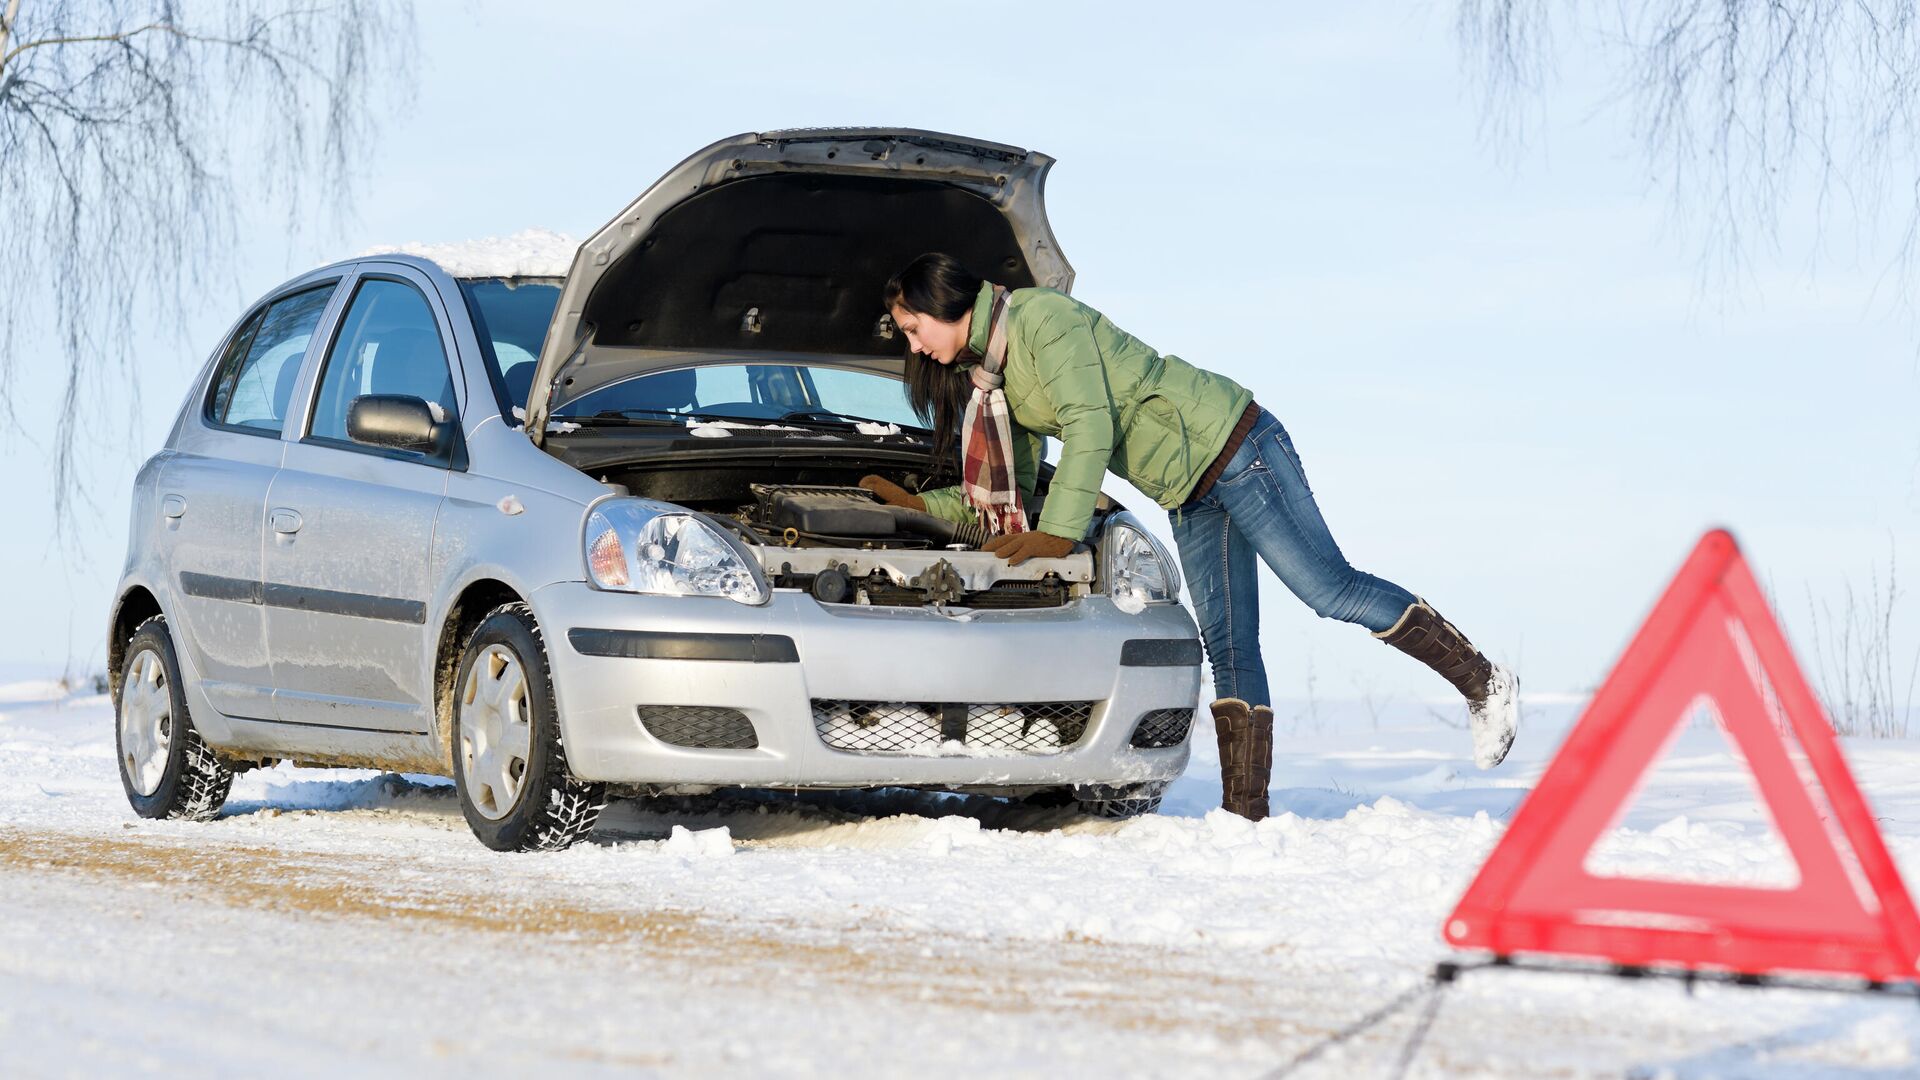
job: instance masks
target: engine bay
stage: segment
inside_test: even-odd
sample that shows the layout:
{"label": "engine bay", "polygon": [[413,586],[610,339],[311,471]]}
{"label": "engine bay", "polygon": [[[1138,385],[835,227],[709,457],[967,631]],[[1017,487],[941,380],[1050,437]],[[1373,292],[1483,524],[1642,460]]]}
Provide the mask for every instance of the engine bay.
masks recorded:
{"label": "engine bay", "polygon": [[[826,605],[1008,609],[1059,607],[1092,588],[1095,560],[1090,552],[1080,550],[1060,559],[1033,559],[1015,568],[981,548],[987,536],[979,525],[955,523],[922,511],[887,505],[856,483],[861,476],[876,472],[914,491],[936,486],[936,479],[908,469],[790,461],[777,463],[761,460],[674,462],[609,471],[602,478],[634,495],[669,502],[702,512],[736,532],[755,553],[774,588],[805,590]],[[1042,500],[1037,497],[1027,510],[1037,517]]]}
{"label": "engine bay", "polygon": [[750,486],[755,501],[739,509],[735,517],[781,546],[877,547],[919,549],[938,547],[954,550],[974,550],[985,542],[984,530],[978,525],[955,523],[928,513],[882,503],[870,492],[860,487],[755,483]]}
{"label": "engine bay", "polygon": [[[977,551],[987,537],[978,525],[955,523],[927,513],[887,504],[856,484],[863,475],[879,474],[913,492],[954,483],[954,478],[878,464],[814,463],[801,458],[781,461],[757,457],[731,460],[670,461],[597,471],[601,480],[634,495],[698,510],[745,530],[751,542],[770,547]],[[1044,498],[1036,497],[1028,507],[1030,519],[1038,514]]]}
{"label": "engine bay", "polygon": [[[955,523],[925,512],[885,504],[859,486],[752,484],[755,502],[740,509],[735,518],[758,538],[764,566],[776,587],[804,588],[822,603],[879,606],[944,606],[1001,609],[1062,606],[1090,579],[1091,557],[1080,556],[1083,567],[1010,567],[995,555],[979,550],[986,537],[981,525]],[[1072,557],[1047,563],[1073,563]]]}

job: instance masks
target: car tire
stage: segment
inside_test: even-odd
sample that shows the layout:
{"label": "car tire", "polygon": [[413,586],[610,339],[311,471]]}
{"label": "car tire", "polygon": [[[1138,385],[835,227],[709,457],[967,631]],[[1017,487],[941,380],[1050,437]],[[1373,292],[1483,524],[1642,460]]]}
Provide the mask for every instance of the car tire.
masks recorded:
{"label": "car tire", "polygon": [[1145,798],[1101,800],[1079,800],[1078,805],[1082,813],[1101,818],[1114,819],[1125,819],[1157,813],[1162,801],[1162,796],[1154,795]]}
{"label": "car tire", "polygon": [[165,617],[157,614],[143,621],[130,636],[114,700],[116,757],[124,790],[134,811],[144,818],[206,821],[217,817],[231,790],[233,772],[200,737],[191,720],[177,657]]}
{"label": "car tire", "polygon": [[541,632],[529,606],[518,602],[498,606],[487,614],[466,642],[456,675],[452,705],[452,750],[454,778],[464,816],[477,839],[496,851],[553,851],[567,848],[590,833],[606,803],[605,785],[576,780],[568,770]]}

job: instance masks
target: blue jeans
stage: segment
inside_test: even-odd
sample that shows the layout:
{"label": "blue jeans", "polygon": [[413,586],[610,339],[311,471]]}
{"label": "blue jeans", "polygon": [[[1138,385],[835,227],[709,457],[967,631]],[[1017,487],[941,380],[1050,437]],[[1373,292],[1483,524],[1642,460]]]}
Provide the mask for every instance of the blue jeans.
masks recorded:
{"label": "blue jeans", "polygon": [[1402,587],[1353,568],[1340,551],[1317,506],[1289,436],[1279,421],[1263,408],[1249,434],[1210,490],[1202,498],[1188,501],[1171,516],[1172,529],[1213,672],[1216,698],[1238,697],[1252,705],[1271,705],[1258,634],[1257,554],[1295,595],[1322,617],[1358,624],[1376,633],[1390,629],[1417,599]]}

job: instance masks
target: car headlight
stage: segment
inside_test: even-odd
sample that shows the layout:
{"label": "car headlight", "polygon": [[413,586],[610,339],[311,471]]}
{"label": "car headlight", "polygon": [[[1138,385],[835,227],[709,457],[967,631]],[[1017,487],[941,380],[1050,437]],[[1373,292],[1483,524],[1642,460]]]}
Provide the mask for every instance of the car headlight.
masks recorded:
{"label": "car headlight", "polygon": [[612,498],[596,504],[586,519],[582,540],[588,578],[594,586],[607,590],[663,595],[723,597],[754,606],[766,602],[771,595],[757,560],[738,538],[689,511],[642,499]]}
{"label": "car headlight", "polygon": [[1136,520],[1126,517],[1119,520],[1110,520],[1103,540],[1106,590],[1119,608],[1130,613],[1138,612],[1151,603],[1177,602],[1180,585],[1178,569],[1171,557]]}

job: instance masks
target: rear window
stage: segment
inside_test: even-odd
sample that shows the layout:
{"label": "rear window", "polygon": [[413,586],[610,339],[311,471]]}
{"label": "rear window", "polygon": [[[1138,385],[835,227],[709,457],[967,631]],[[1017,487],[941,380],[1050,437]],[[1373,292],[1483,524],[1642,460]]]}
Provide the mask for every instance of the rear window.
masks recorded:
{"label": "rear window", "polygon": [[300,367],[314,330],[337,284],[332,282],[279,299],[249,319],[229,344],[204,412],[208,420],[221,427],[263,434],[280,433]]}
{"label": "rear window", "polygon": [[461,280],[460,285],[476,330],[491,380],[500,396],[503,413],[525,408],[539,351],[562,289],[558,283],[521,281],[506,279]]}

